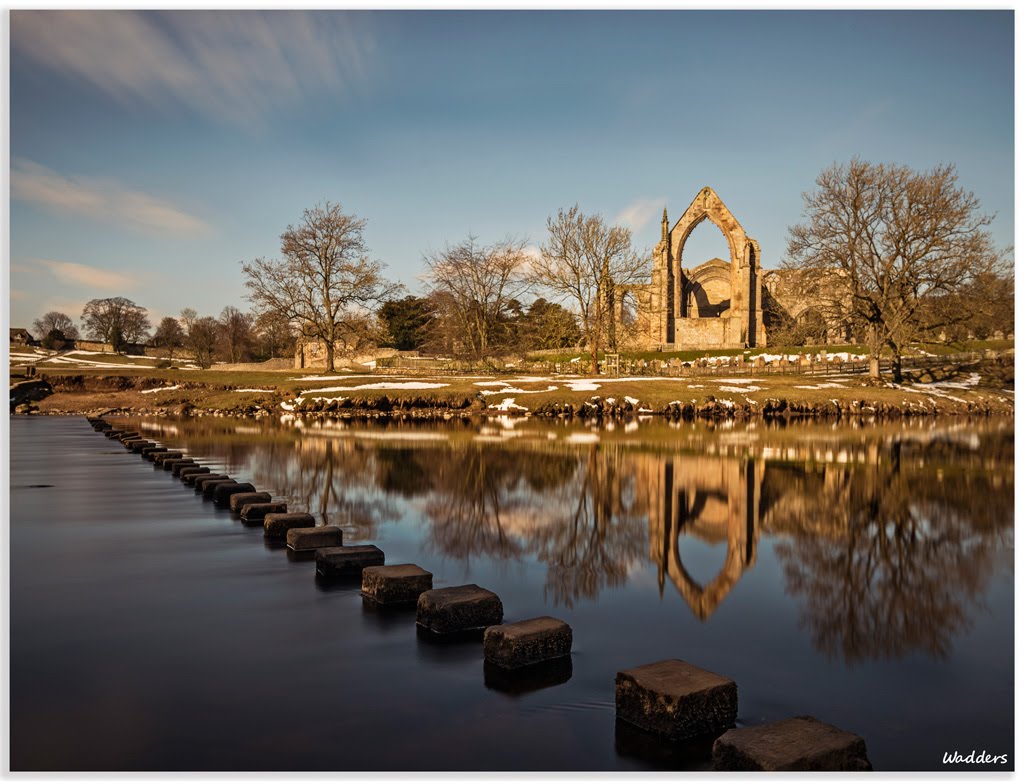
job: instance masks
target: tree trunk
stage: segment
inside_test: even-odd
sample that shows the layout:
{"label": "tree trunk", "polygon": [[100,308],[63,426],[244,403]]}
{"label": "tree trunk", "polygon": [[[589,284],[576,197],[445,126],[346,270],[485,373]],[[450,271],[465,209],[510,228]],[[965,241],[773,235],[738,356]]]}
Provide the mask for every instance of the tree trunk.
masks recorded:
{"label": "tree trunk", "polygon": [[875,379],[880,378],[880,373],[879,358],[875,355],[871,355],[869,359],[869,377]]}
{"label": "tree trunk", "polygon": [[901,359],[901,355],[898,353],[894,353],[892,365],[893,382],[900,385],[903,381]]}
{"label": "tree trunk", "polygon": [[327,372],[332,373],[336,372],[335,365],[335,344],[332,338],[331,340],[325,340],[325,344],[327,365]]}

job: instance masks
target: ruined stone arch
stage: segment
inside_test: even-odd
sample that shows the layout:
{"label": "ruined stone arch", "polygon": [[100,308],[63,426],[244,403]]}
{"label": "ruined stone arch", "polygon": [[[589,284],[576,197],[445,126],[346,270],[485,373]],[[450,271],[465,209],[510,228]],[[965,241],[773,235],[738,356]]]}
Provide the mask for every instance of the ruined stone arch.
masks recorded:
{"label": "ruined stone arch", "polygon": [[732,281],[730,264],[719,258],[712,258],[694,269],[683,286],[683,295],[684,317],[721,317],[732,307]]}
{"label": "ruined stone arch", "polygon": [[[663,216],[661,240],[654,251],[647,321],[651,324],[647,332],[654,345],[662,349],[753,347],[763,345],[765,337],[762,310],[760,246],[749,236],[712,187],[703,187],[670,230],[666,208]],[[695,228],[706,220],[716,226],[725,239],[729,257],[703,263],[691,270],[682,266],[686,243]],[[720,291],[716,301],[702,307],[694,294],[709,283],[728,288],[728,296]]]}
{"label": "ruined stone arch", "polygon": [[686,241],[695,228],[706,220],[715,225],[722,233],[725,238],[730,251],[730,262],[737,263],[748,243],[746,234],[742,227],[712,188],[704,187],[679,219],[671,231],[671,244],[670,251],[671,259],[681,263],[683,251]]}

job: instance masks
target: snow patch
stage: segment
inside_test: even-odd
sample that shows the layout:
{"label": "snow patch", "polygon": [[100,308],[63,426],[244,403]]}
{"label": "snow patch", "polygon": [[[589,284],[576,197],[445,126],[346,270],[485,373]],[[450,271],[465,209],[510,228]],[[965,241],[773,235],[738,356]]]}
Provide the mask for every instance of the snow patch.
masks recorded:
{"label": "snow patch", "polygon": [[383,390],[387,389],[396,390],[417,390],[434,389],[448,387],[449,383],[431,383],[416,381],[408,382],[386,382],[372,383],[354,386],[337,386],[325,387],[301,391],[302,394],[360,390]]}

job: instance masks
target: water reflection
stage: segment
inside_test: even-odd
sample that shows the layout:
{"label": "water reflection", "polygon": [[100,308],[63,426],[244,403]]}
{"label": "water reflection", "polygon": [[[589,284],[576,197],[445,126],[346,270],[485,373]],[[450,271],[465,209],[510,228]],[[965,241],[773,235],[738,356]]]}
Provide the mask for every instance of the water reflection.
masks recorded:
{"label": "water reflection", "polygon": [[[862,425],[814,424],[776,428],[650,423],[602,428],[537,421],[448,425],[315,421],[302,425],[202,420],[140,421],[147,433],[253,479],[257,486],[346,529],[346,539],[375,540],[382,524],[406,523],[419,534],[423,548],[448,559],[539,562],[546,568],[545,596],[553,605],[570,607],[636,580],[655,578],[663,597],[669,583],[695,618],[708,622],[766,553],[780,562],[786,594],[798,603],[801,626],[821,654],[848,664],[916,652],[946,658],[956,637],[968,629],[993,573],[1011,568],[1013,479],[1012,421],[962,423],[933,421]],[[705,562],[687,560],[697,542],[722,562],[709,578],[695,575]]]}

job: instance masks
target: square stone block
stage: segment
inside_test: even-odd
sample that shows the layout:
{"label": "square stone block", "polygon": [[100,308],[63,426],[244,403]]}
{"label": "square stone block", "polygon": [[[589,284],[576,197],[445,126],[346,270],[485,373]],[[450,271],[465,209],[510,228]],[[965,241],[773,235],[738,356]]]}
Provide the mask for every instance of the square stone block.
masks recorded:
{"label": "square stone block", "polygon": [[197,466],[192,467],[186,467],[179,471],[178,475],[183,482],[190,485],[194,484],[195,479],[202,475],[210,474],[211,472],[210,467]]}
{"label": "square stone block", "polygon": [[240,514],[242,523],[263,525],[265,517],[270,514],[287,514],[287,504],[284,502],[266,502],[243,505],[240,509]]}
{"label": "square stone block", "polygon": [[286,542],[289,548],[295,551],[312,551],[321,548],[343,546],[343,533],[341,527],[331,526],[321,526],[310,528],[293,528],[288,530],[286,534]]}
{"label": "square stone block", "polygon": [[184,468],[200,466],[192,459],[182,459],[172,462],[171,467],[172,474],[179,477],[181,472]]}
{"label": "square stone block", "polygon": [[568,624],[556,618],[545,616],[503,625],[491,626],[486,629],[484,636],[484,657],[486,662],[508,670],[566,657],[571,653],[572,631]]}
{"label": "square stone block", "polygon": [[155,453],[152,460],[156,464],[162,464],[167,459],[183,458],[184,454],[180,451],[166,450],[160,453]]}
{"label": "square stone block", "polygon": [[149,440],[141,439],[131,440],[129,444],[129,449],[135,453],[141,453],[142,449],[148,447],[156,447],[155,443]]}
{"label": "square stone block", "polygon": [[177,456],[172,458],[164,458],[160,463],[164,471],[172,471],[172,466],[180,462],[186,462],[190,460],[185,458],[184,456]]}
{"label": "square stone block", "polygon": [[239,512],[246,504],[269,503],[272,497],[268,492],[254,492],[239,492],[231,495],[229,501],[229,506],[232,511]]}
{"label": "square stone block", "polygon": [[195,476],[190,480],[185,480],[195,487],[197,491],[201,491],[204,483],[210,480],[218,480],[231,479],[228,475],[208,472],[208,473]]}
{"label": "square stone block", "polygon": [[233,478],[226,477],[216,480],[207,480],[202,483],[202,493],[205,498],[213,498],[215,489],[224,485],[233,485],[237,484]]}
{"label": "square stone block", "polygon": [[362,570],[362,595],[380,604],[391,605],[415,604],[421,594],[432,589],[432,574],[414,564],[393,565],[368,567]]}
{"label": "square stone block", "polygon": [[618,672],[616,678],[616,712],[618,717],[644,730],[662,735],[673,740],[681,740],[722,730],[734,724],[737,714],[738,696],[735,682],[717,674],[676,659],[669,659]]}
{"label": "square stone block", "polygon": [[221,504],[228,504],[232,495],[238,493],[250,493],[255,491],[255,487],[250,483],[236,483],[232,484],[223,484],[216,487],[213,492],[213,498],[216,503]]}
{"label": "square stone block", "polygon": [[353,545],[338,547],[322,547],[316,550],[315,560],[317,574],[323,577],[345,577],[360,576],[365,567],[383,565],[385,560],[384,554],[376,545]]}
{"label": "square stone block", "polygon": [[865,741],[858,735],[847,732],[808,716],[800,716],[759,726],[729,730],[715,741],[712,752],[714,770],[735,771],[868,771],[872,768],[867,756]]}
{"label": "square stone block", "polygon": [[143,447],[140,452],[142,457],[148,460],[153,461],[156,453],[165,452],[168,448],[156,446]]}
{"label": "square stone block", "polygon": [[501,623],[503,616],[503,606],[497,594],[473,584],[461,586],[435,589],[421,593],[417,603],[417,624],[423,628],[437,634],[449,634],[484,628]]}
{"label": "square stone block", "polygon": [[309,528],[315,526],[315,520],[313,516],[307,513],[271,513],[264,516],[264,536],[269,538],[284,539],[289,530],[297,528]]}

